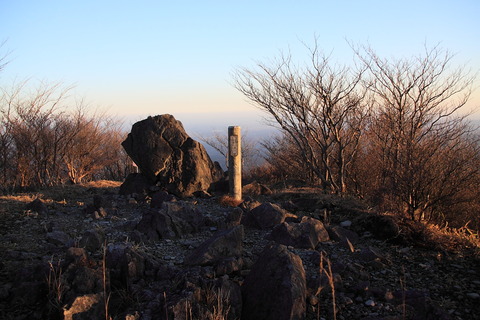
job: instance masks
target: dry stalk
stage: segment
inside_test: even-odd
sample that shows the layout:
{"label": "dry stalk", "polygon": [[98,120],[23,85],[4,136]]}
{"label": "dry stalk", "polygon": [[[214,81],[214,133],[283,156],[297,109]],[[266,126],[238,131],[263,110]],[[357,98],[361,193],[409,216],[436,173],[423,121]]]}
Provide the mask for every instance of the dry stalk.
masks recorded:
{"label": "dry stalk", "polygon": [[[336,300],[335,283],[330,260],[326,257],[324,252],[322,250],[320,257],[320,262],[319,267],[320,279],[322,274],[323,274],[327,277],[329,286],[330,286],[332,298],[332,305],[333,319],[336,320],[336,315],[337,311],[336,306]],[[317,309],[317,319],[321,318],[320,317],[320,304],[319,302]],[[317,297],[321,290],[321,286],[317,291],[316,295]],[[326,262],[326,269],[325,266],[324,259]]]}
{"label": "dry stalk", "polygon": [[[107,250],[106,241],[104,242],[103,251],[102,265],[103,283],[103,291],[104,305],[105,319],[108,320],[112,320],[112,317],[110,317],[109,312],[109,303],[111,295],[110,291],[111,290],[107,290],[107,278],[106,257],[106,252]],[[107,296],[107,291],[108,291],[108,295]]]}
{"label": "dry stalk", "polygon": [[51,299],[49,299],[51,304],[56,308],[60,310],[61,308],[61,303],[63,296],[65,288],[62,279],[62,270],[60,266],[61,260],[57,261],[55,266],[53,260],[53,256],[49,263],[49,273],[47,277],[47,283]]}

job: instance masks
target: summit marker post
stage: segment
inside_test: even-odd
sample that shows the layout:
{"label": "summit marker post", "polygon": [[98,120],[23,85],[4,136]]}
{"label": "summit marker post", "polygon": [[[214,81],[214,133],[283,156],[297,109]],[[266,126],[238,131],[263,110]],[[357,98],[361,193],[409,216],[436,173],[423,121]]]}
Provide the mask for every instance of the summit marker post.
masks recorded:
{"label": "summit marker post", "polygon": [[228,126],[228,160],[229,182],[229,186],[230,196],[237,200],[242,200],[242,184],[241,180],[242,176],[241,171],[241,128],[238,126]]}

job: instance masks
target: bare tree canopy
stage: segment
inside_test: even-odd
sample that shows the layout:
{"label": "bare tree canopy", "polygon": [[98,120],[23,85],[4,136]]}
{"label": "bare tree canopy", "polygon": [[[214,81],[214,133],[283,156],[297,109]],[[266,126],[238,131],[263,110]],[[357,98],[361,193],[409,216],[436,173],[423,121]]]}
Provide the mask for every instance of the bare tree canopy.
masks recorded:
{"label": "bare tree canopy", "polygon": [[346,66],[332,65],[330,58],[321,53],[316,46],[310,52],[310,64],[304,68],[300,68],[292,63],[291,56],[282,56],[271,65],[260,63],[253,70],[245,68],[238,70],[235,76],[236,88],[246,96],[256,106],[267,113],[274,121],[295,143],[304,162],[312,173],[314,178],[319,180],[323,186],[334,192],[347,192],[346,176],[351,162],[354,158],[368,111],[365,101],[366,90],[361,83],[366,69],[354,70]]}
{"label": "bare tree canopy", "polygon": [[305,170],[313,183],[320,183],[327,192],[342,193],[354,193],[386,209],[404,213],[413,220],[424,219],[443,220],[453,206],[462,210],[468,202],[471,206],[480,197],[478,186],[480,182],[480,149],[478,133],[468,121],[468,113],[463,110],[470,98],[475,77],[462,67],[453,68],[453,54],[438,47],[426,48],[424,53],[410,58],[384,59],[369,47],[354,48],[355,68],[332,64],[331,57],[322,55],[316,44],[311,50],[309,63],[301,67],[294,64],[290,55],[281,55],[279,59],[266,63],[259,63],[253,68],[238,69],[235,75],[235,86],[257,107],[265,112],[274,125],[281,129],[284,137],[264,144],[269,151],[267,161],[280,174],[291,175],[296,169],[298,177],[305,177]]}

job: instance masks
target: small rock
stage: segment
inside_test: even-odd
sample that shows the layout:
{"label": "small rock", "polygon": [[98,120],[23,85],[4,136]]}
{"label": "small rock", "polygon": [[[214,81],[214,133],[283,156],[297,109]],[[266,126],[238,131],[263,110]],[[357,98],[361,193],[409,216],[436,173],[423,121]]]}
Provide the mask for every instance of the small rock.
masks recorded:
{"label": "small rock", "polygon": [[375,306],[375,302],[372,300],[367,300],[365,303],[366,306],[373,307]]}
{"label": "small rock", "polygon": [[348,228],[352,225],[352,222],[349,220],[347,220],[340,223],[340,225],[341,227]]}
{"label": "small rock", "polygon": [[474,300],[479,299],[480,299],[480,294],[476,293],[469,293],[465,294],[468,295],[466,296],[472,299],[476,299]]}

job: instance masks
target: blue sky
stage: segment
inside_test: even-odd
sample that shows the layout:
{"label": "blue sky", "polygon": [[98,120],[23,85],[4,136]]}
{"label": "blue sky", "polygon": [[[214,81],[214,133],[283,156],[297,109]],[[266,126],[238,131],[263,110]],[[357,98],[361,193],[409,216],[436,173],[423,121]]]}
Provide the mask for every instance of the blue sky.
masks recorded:
{"label": "blue sky", "polygon": [[[0,41],[7,40],[1,50],[11,52],[9,56],[11,62],[0,75],[0,83],[10,83],[15,79],[31,78],[76,85],[75,94],[86,98],[92,105],[108,108],[109,112],[123,116],[130,121],[139,120],[147,115],[170,113],[183,122],[187,130],[213,130],[230,125],[242,125],[252,132],[263,127],[259,114],[232,85],[232,72],[239,67],[253,67],[256,61],[265,61],[278,56],[280,52],[289,50],[300,60],[305,51],[303,42],[310,45],[317,36],[319,47],[342,63],[351,63],[353,55],[346,40],[356,44],[369,44],[380,54],[393,57],[408,56],[421,53],[424,45],[439,45],[457,54],[454,62],[466,65],[474,71],[480,71],[480,0],[463,1],[367,1],[167,1],[36,1],[0,0]],[[473,96],[472,104],[480,105],[479,92]]]}

